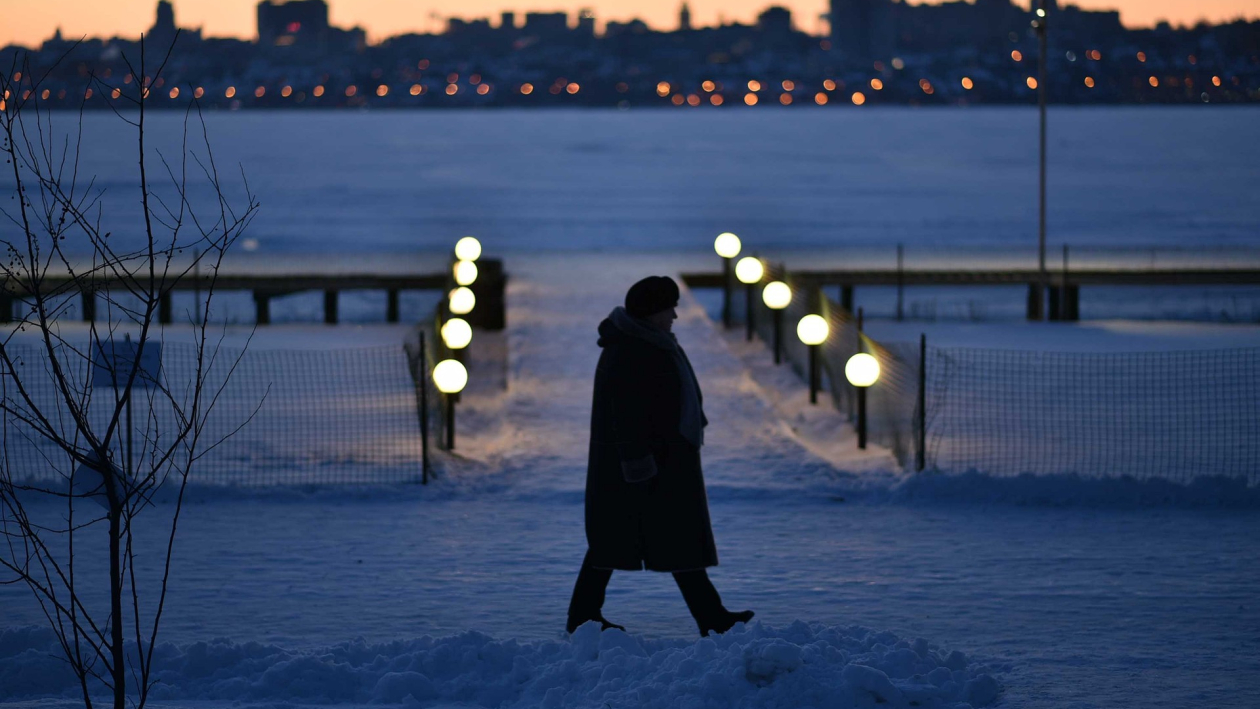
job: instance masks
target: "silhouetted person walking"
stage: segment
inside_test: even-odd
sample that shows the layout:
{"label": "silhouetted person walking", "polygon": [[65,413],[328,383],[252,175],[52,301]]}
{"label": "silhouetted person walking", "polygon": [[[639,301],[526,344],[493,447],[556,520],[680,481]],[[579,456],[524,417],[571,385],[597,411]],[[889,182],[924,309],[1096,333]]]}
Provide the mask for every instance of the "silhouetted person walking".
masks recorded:
{"label": "silhouetted person walking", "polygon": [[680,291],[671,278],[652,276],[632,285],[622,307],[617,307],[599,326],[599,346],[603,348],[595,379],[585,503],[585,523],[588,547],[568,611],[568,633],[589,620],[624,630],[601,616],[606,588],[614,569],[672,572],[702,635],[729,630],[736,622],[746,622],[754,616],[753,611],[727,612],[705,569],[718,564],[699,455],[705,424],[701,393],[693,369],[671,330]]}

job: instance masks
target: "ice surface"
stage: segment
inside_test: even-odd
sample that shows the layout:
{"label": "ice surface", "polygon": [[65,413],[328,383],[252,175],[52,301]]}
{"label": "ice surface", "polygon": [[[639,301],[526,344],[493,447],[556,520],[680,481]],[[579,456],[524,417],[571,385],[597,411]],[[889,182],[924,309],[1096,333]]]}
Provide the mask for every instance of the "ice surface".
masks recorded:
{"label": "ice surface", "polygon": [[[618,252],[691,250],[710,254],[713,235],[731,229],[752,248],[826,250],[836,262],[852,261],[853,250],[876,248],[889,263],[894,243],[906,242],[910,251],[984,245],[986,259],[1017,253],[1029,264],[1037,241],[1037,113],[1031,106],[966,109],[850,108],[697,111],[641,110],[460,110],[429,112],[212,112],[206,115],[215,156],[229,185],[236,186],[238,163],[263,205],[247,236],[258,241],[258,255],[309,251],[346,253],[427,250],[444,256],[463,233],[476,234],[494,253],[587,250]],[[1049,124],[1049,237],[1052,247],[1069,242],[1077,252],[1119,246],[1172,246],[1190,251],[1249,245],[1256,262],[1260,144],[1253,136],[1260,114],[1254,107],[1141,107],[1054,107]],[[86,149],[79,172],[110,186],[104,201],[114,235],[135,233],[134,146],[120,120],[106,113],[89,113],[84,130]],[[148,116],[148,145],[169,155],[178,153],[183,115],[157,112]],[[71,130],[76,116],[64,112],[60,129]]]}

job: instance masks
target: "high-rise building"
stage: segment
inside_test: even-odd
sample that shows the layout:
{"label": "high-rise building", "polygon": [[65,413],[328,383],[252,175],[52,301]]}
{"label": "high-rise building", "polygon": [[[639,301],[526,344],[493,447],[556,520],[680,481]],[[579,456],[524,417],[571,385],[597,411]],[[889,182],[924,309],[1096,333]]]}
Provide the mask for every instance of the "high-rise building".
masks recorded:
{"label": "high-rise building", "polygon": [[499,29],[504,30],[513,30],[516,26],[516,16],[514,11],[502,11],[500,17],[500,22]]}
{"label": "high-rise building", "polygon": [[582,8],[578,14],[576,30],[577,34],[583,37],[594,37],[595,31],[595,16],[593,11],[588,8]]}
{"label": "high-rise building", "polygon": [[758,28],[764,32],[774,34],[786,34],[792,31],[791,11],[781,6],[770,6],[758,15],[757,22]]}
{"label": "high-rise building", "polygon": [[282,46],[319,44],[324,41],[329,29],[328,16],[328,6],[324,0],[290,0],[283,2],[276,0],[262,0],[257,7],[257,23],[259,44],[265,46]]}
{"label": "high-rise building", "polygon": [[692,30],[691,13],[688,4],[683,2],[680,9],[679,16],[679,30],[683,31]]}
{"label": "high-rise building", "polygon": [[563,12],[527,12],[525,16],[523,30],[528,34],[541,37],[551,37],[562,36],[568,32],[567,14]]}
{"label": "high-rise building", "polygon": [[[154,47],[161,51],[165,51],[174,40],[179,29],[176,24],[173,6],[169,0],[160,0],[157,4],[155,21],[153,25],[145,34],[146,40],[150,47]],[[200,40],[200,29],[196,30],[186,30],[181,34],[182,42]]]}
{"label": "high-rise building", "polygon": [[890,0],[831,0],[829,13],[833,47],[850,59],[861,61],[876,59],[885,59],[895,53],[896,41],[896,10],[901,5]]}

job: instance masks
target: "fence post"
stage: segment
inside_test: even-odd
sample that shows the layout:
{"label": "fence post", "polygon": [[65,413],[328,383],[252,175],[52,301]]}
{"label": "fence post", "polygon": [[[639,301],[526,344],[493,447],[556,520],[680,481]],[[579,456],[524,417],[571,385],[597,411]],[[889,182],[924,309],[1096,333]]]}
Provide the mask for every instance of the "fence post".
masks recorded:
{"label": "fence post", "polygon": [[925,467],[926,412],[926,337],[925,333],[921,334],[919,358],[917,415],[916,458],[916,472],[922,472]]}
{"label": "fence post", "polygon": [[425,333],[421,329],[420,334],[419,378],[421,387],[420,412],[420,420],[422,443],[422,484],[427,485],[429,474],[429,436],[427,383],[428,379],[427,354]]}

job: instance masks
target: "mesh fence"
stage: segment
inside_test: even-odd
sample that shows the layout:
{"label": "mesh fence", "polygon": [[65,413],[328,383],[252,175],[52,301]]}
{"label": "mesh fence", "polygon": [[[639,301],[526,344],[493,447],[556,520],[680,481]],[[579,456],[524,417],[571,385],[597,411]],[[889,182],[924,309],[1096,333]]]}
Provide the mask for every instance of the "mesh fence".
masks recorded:
{"label": "mesh fence", "polygon": [[948,472],[979,470],[996,474],[1076,473],[1095,476],[1169,479],[1185,483],[1198,476],[1218,475],[1244,479],[1252,486],[1260,481],[1260,349],[1145,353],[1101,354],[928,348],[927,356],[927,453],[930,467]]}
{"label": "mesh fence", "polygon": [[[845,380],[844,367],[851,355],[865,351],[880,361],[881,379],[867,391],[867,439],[890,450],[906,470],[979,471],[992,475],[1047,474],[1168,479],[1184,483],[1202,475],[1225,476],[1260,485],[1260,349],[1107,354],[939,348],[922,343],[883,343],[862,334],[856,318],[815,285],[771,264],[764,280],[784,280],[795,294],[782,318],[784,359],[803,377],[808,377],[808,349],[795,335],[795,325],[805,314],[820,313],[832,329],[821,351],[822,385],[838,409],[856,421],[857,391]],[[774,341],[773,313],[761,303],[759,288],[751,307],[738,289],[731,305],[735,322],[746,324],[750,311],[757,333],[767,344]]]}
{"label": "mesh fence", "polygon": [[[204,368],[204,395],[214,400],[196,448],[190,482],[207,484],[250,485],[419,482],[423,476],[424,451],[420,423],[421,384],[428,380],[413,375],[429,371],[400,346],[330,350],[218,350]],[[40,346],[10,344],[5,347],[15,366],[4,371],[0,393],[9,408],[25,415],[6,415],[0,437],[4,455],[4,474],[15,480],[48,480],[70,475],[70,458],[23,419],[38,408],[58,432],[73,439],[74,428],[69,409],[55,383],[47,355]],[[147,471],[158,455],[175,441],[182,411],[190,409],[199,357],[194,344],[167,343],[162,347],[160,380],[171,396],[137,389],[132,409],[134,470]],[[76,390],[88,392],[85,409],[94,434],[102,435],[116,406],[113,387],[86,387],[92,364],[80,355],[63,348],[59,358]],[[125,461],[124,433],[110,446],[117,461]],[[17,390],[20,380],[34,407]]]}

